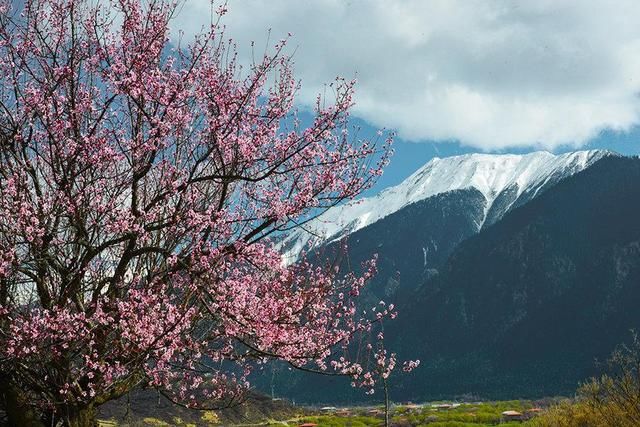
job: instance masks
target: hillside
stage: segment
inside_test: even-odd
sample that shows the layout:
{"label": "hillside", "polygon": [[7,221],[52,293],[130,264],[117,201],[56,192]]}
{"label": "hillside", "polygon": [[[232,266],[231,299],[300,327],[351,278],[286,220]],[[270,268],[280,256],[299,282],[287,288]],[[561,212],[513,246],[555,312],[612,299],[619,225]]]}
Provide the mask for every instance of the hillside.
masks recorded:
{"label": "hillside", "polygon": [[[509,206],[493,221],[477,228],[477,220],[488,215],[486,191],[474,187],[438,193],[393,212],[343,238],[348,244],[350,266],[377,252],[380,257],[380,273],[365,295],[364,305],[383,299],[398,305],[399,318],[387,325],[389,344],[405,358],[420,358],[424,365],[411,375],[393,378],[393,395],[400,400],[428,400],[472,393],[491,398],[534,397],[571,393],[579,382],[597,371],[596,358],[601,360],[628,337],[628,329],[640,327],[640,313],[635,309],[640,299],[640,159],[600,153],[593,162],[586,161],[579,172],[561,167],[528,190],[517,190],[507,185],[492,200],[491,206]],[[344,380],[309,377],[284,371],[274,388],[282,395],[309,401],[364,401],[361,392],[351,390]]]}

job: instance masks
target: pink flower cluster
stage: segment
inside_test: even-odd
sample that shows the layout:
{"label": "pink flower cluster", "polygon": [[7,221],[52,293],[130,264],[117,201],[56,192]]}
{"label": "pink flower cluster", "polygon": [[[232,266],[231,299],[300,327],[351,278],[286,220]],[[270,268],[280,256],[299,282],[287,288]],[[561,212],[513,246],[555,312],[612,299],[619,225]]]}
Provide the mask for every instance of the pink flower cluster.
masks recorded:
{"label": "pink flower cluster", "polygon": [[[314,123],[303,129],[293,107],[298,86],[282,40],[245,70],[237,63],[235,51],[217,24],[185,46],[168,44],[168,28],[177,6],[171,1],[26,0],[22,16],[14,15],[8,2],[1,7],[0,47],[0,370],[35,402],[53,409],[114,399],[143,383],[157,388],[171,398],[189,405],[239,398],[255,361],[281,359],[296,367],[330,368],[371,386],[375,377],[358,361],[338,357],[357,333],[370,332],[381,319],[394,316],[393,307],[382,307],[367,317],[356,315],[356,297],[375,272],[373,261],[358,275],[304,262],[286,267],[269,241],[369,187],[388,160],[390,140],[363,141],[348,137],[348,112],[353,104],[354,82],[338,79],[333,86],[335,99],[317,98]],[[396,356],[380,353],[375,358],[390,372]]]}

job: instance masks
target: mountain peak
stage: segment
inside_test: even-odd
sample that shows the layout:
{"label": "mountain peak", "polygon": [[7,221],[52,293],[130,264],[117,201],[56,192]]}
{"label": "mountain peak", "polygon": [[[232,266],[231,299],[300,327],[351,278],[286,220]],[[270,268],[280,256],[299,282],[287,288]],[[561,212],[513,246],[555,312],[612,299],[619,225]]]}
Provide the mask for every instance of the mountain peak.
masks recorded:
{"label": "mountain peak", "polygon": [[494,154],[474,153],[442,158],[435,157],[397,186],[387,188],[374,197],[360,199],[332,208],[308,224],[304,230],[298,229],[285,238],[280,244],[286,259],[295,259],[302,249],[317,246],[323,243],[336,240],[377,221],[399,210],[408,205],[433,196],[455,190],[476,189],[485,197],[485,216],[479,222],[477,227],[481,228],[487,215],[495,200],[503,191],[508,190],[514,194],[511,203],[507,209],[521,196],[525,194],[532,198],[548,184],[556,182],[583,170],[604,157],[618,154],[604,150],[586,150],[555,155],[549,152],[542,151],[525,154]]}
{"label": "mountain peak", "polygon": [[448,191],[473,187],[480,191],[490,204],[498,193],[511,186],[517,185],[519,195],[523,192],[532,184],[538,183],[554,173],[563,171],[568,175],[578,172],[599,159],[611,153],[603,150],[587,150],[555,155],[546,151],[535,152],[521,155],[515,154],[492,154],[476,153],[444,158],[434,158],[399,185],[385,190],[381,194],[395,191],[400,187],[405,187],[417,196],[423,198]]}

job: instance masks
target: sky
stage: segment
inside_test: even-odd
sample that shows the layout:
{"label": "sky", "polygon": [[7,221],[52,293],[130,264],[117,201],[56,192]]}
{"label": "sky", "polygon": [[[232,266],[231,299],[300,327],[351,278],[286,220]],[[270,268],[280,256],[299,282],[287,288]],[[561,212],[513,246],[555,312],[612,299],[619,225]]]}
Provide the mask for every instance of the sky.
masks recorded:
{"label": "sky", "polygon": [[[562,152],[586,148],[607,148],[626,154],[640,154],[640,0],[538,0],[534,1],[434,0],[228,0],[228,12],[222,22],[227,27],[226,34],[236,41],[241,59],[248,60],[251,53],[250,42],[255,41],[258,48],[267,46],[268,34],[272,43],[292,33],[288,53],[293,54],[296,75],[303,81],[298,102],[301,109],[308,107],[325,85],[338,76],[357,78],[356,105],[353,110],[354,121],[366,136],[383,127],[397,132],[395,156],[376,189],[398,183],[434,156],[445,156],[473,152],[521,153],[539,150]],[[211,0],[187,0],[175,23],[189,37],[210,21]]]}

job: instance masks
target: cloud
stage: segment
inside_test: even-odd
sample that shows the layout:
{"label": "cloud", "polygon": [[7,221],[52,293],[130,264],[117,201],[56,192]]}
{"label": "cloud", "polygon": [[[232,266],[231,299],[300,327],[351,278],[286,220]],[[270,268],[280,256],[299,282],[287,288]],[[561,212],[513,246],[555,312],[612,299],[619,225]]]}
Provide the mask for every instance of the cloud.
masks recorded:
{"label": "cloud", "polygon": [[[272,39],[279,39],[292,31],[296,73],[302,80],[301,103],[310,103],[323,86],[337,75],[358,78],[355,114],[376,126],[397,129],[401,137],[410,140],[453,140],[485,150],[535,146],[551,149],[565,144],[580,146],[606,128],[624,132],[640,122],[640,3],[635,0],[599,0],[581,1],[538,0],[534,1],[432,0],[397,1],[369,0],[229,0],[229,13],[224,19],[228,35],[237,40],[240,54],[250,56],[249,42],[254,39],[258,46],[264,46],[268,29],[272,28]],[[210,0],[188,0],[176,24],[190,34],[209,22]]]}

